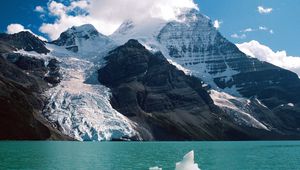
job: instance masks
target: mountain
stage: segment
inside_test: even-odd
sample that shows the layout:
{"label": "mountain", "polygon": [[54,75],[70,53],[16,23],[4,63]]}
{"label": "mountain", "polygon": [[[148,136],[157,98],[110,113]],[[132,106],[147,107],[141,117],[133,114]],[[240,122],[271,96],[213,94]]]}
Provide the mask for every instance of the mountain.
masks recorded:
{"label": "mountain", "polygon": [[[139,41],[143,43],[143,45],[147,46],[147,43],[155,43],[157,40],[157,36],[161,29],[165,26],[166,22],[167,21],[160,19],[156,18],[152,18],[144,21],[137,21],[127,20],[122,23],[119,27],[113,34],[109,36],[115,43],[119,45],[123,45],[125,43],[129,40],[135,38],[133,39],[138,39]],[[147,48],[151,48],[150,46]]]}
{"label": "mountain", "polygon": [[71,28],[62,33],[58,39],[52,42],[53,44],[64,47],[66,49],[75,53],[78,53],[78,55],[86,57],[86,56],[93,57],[101,54],[101,52],[111,48],[111,46],[114,46],[113,41],[109,38],[102,34],[97,31],[93,25],[88,24],[76,27],[74,26]]}
{"label": "mountain", "polygon": [[14,50],[18,50],[23,49],[27,51],[36,51],[37,53],[44,54],[48,53],[49,51],[45,46],[45,42],[44,42],[34,35],[27,31],[25,31],[15,34],[9,34],[1,33],[0,36],[0,44],[1,50],[0,52],[8,52]]}
{"label": "mountain", "polygon": [[[151,34],[147,37],[140,34],[132,34],[132,30],[143,30],[144,26],[131,22],[132,25],[128,31],[122,31],[122,35],[118,33],[128,21],[123,24],[117,32],[110,37],[120,36],[124,38],[118,38],[126,40],[129,34],[137,39],[151,51],[161,51],[166,58],[180,69],[189,74],[197,77],[204,81],[210,88],[211,96],[215,103],[230,116],[236,120],[238,124],[243,124],[249,127],[259,127],[265,129],[272,129],[276,131],[292,131],[291,133],[299,134],[297,124],[299,124],[297,104],[299,101],[297,97],[299,94],[299,77],[294,73],[248,56],[243,53],[232,43],[226,39],[214,28],[212,23],[209,18],[203,15],[196,10],[191,10],[179,16],[178,21],[173,21],[165,23],[162,27],[154,22],[153,30],[146,29],[144,35],[148,32],[158,34]],[[286,120],[291,120],[291,115],[284,113],[292,111],[294,118],[290,125]],[[256,122],[259,126],[253,124],[248,122]]]}
{"label": "mountain", "polygon": [[243,53],[233,44],[227,40],[214,28],[209,19],[194,11],[192,11],[187,16],[186,22],[182,23],[178,22],[170,22],[163,28],[158,36],[158,41],[166,47],[170,56],[179,64],[188,69],[194,74],[208,82],[216,88],[227,89],[230,94],[235,95],[239,95],[246,97],[251,97],[257,95],[260,99],[260,94],[267,88],[276,84],[282,88],[291,89],[286,87],[286,84],[299,84],[299,80],[297,75],[291,72],[247,56]]}
{"label": "mountain", "polygon": [[[239,50],[236,46],[221,35],[214,27],[210,19],[196,10],[185,10],[175,21],[166,21],[153,18],[142,22],[126,20],[115,33],[109,36],[102,35],[91,25],[73,27],[63,32],[57,40],[47,43],[40,40],[28,32],[23,32],[11,35],[1,34],[0,39],[1,64],[0,69],[0,86],[0,105],[7,108],[0,111],[3,116],[0,136],[4,139],[73,139],[83,141],[118,140],[236,140],[299,139],[300,120],[299,95],[300,80],[296,74],[284,69],[248,56]],[[25,128],[18,131],[21,127]]]}
{"label": "mountain", "polygon": [[[233,96],[253,99],[257,99],[273,113],[272,120],[279,119],[285,127],[284,129],[293,129],[297,132],[295,124],[300,123],[298,118],[299,113],[297,107],[288,107],[289,103],[295,105],[300,102],[298,96],[300,93],[299,89],[300,85],[300,81],[297,75],[292,72],[248,56],[243,53],[232,43],[227,40],[214,28],[209,19],[198,12],[193,10],[184,16],[186,22],[170,22],[162,29],[158,36],[158,41],[167,49],[171,59],[186,69],[190,70],[192,74],[202,79],[216,90],[227,93]],[[290,114],[285,114],[292,110],[295,119],[290,123],[286,123],[286,119],[290,119]],[[272,122],[261,122],[267,126],[275,124]],[[254,116],[256,111],[248,113]],[[265,116],[266,114],[261,115]]]}

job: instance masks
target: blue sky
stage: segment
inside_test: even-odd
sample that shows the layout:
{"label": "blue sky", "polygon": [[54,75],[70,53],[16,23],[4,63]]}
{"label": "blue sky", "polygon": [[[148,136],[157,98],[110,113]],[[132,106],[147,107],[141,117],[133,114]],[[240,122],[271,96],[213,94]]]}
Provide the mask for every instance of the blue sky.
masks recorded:
{"label": "blue sky", "polygon": [[[222,1],[218,0],[196,0],[200,5],[200,10],[209,17],[214,20],[217,19],[223,21],[220,28],[220,32],[227,38],[233,42],[239,43],[252,40],[256,40],[270,47],[274,50],[286,50],[291,55],[296,56],[300,56],[300,45],[299,41],[300,35],[300,0],[226,0]],[[247,37],[244,39],[240,39],[232,38],[231,35],[237,33],[242,30],[248,28],[256,29],[260,26],[263,26],[273,30],[275,34],[271,34],[266,31],[256,31],[247,33]],[[268,7],[273,9],[271,13],[267,14],[260,14],[257,9],[258,6]]]}
{"label": "blue sky", "polygon": [[[251,40],[256,40],[270,47],[275,51],[280,50],[286,50],[289,55],[296,56],[300,56],[299,40],[300,30],[300,10],[296,9],[300,7],[300,1],[296,0],[226,0],[222,1],[218,0],[197,0],[193,2],[198,4],[201,12],[209,17],[213,20],[218,20],[222,23],[219,29],[222,34],[232,42],[237,43],[247,42]],[[14,23],[18,23],[38,34],[44,35],[39,32],[39,27],[44,23],[50,23],[54,21],[55,17],[47,15],[45,17],[41,17],[41,13],[33,11],[37,5],[46,8],[49,0],[9,0],[2,3],[0,7],[0,31],[5,33],[7,25]],[[271,12],[267,14],[260,14],[258,11],[258,6],[262,6],[265,8],[272,8]],[[246,32],[241,31],[251,27],[252,31]],[[263,27],[268,30],[259,30],[259,27]],[[274,30],[272,35],[269,30]],[[234,36],[235,33],[238,36]]]}
{"label": "blue sky", "polygon": [[31,29],[33,30],[31,31],[37,32],[39,27],[42,23],[43,22],[39,16],[38,13],[34,12],[35,7],[39,5],[44,5],[49,1],[47,0],[9,0],[1,3],[0,10],[0,19],[1,23],[0,24],[0,28],[1,32],[5,32],[6,30],[7,25],[11,24],[12,23],[19,23]]}

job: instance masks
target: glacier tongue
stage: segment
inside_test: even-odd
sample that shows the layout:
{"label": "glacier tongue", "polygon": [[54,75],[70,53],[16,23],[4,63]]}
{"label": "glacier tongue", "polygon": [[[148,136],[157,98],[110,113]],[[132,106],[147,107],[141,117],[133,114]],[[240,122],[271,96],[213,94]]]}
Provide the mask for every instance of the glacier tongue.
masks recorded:
{"label": "glacier tongue", "polygon": [[65,57],[58,58],[61,63],[61,71],[63,78],[59,85],[48,90],[45,94],[49,99],[49,100],[44,110],[44,115],[51,124],[65,134],[81,141],[93,141],[112,140],[114,139],[119,140],[123,139],[125,140],[133,138],[140,141],[139,133],[135,129],[137,125],[111,107],[110,100],[111,93],[108,88],[99,83],[95,84],[89,84],[85,83],[87,77],[91,71],[96,71],[96,68],[101,66],[96,66],[90,61],[85,60],[81,58],[76,58],[68,56],[73,53],[68,53],[64,50],[56,47],[55,51],[50,52],[53,54],[59,54]]}

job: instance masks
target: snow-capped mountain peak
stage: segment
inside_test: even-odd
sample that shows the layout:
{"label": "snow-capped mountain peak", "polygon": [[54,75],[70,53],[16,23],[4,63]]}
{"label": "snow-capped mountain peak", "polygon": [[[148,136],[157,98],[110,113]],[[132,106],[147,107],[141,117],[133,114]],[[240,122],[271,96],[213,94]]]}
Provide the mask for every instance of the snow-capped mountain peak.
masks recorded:
{"label": "snow-capped mountain peak", "polygon": [[149,18],[148,20],[142,21],[125,20],[115,32],[111,35],[109,37],[114,40],[117,44],[121,45],[125,43],[129,40],[132,39],[136,39],[138,40],[144,45],[145,42],[153,41],[157,39],[156,38],[160,30],[164,27],[167,22],[167,21],[161,19],[155,18]]}
{"label": "snow-capped mountain peak", "polygon": [[204,15],[199,12],[199,10],[195,9],[185,9],[183,10],[182,10],[181,14],[177,16],[177,21],[187,23],[192,22],[196,22],[203,21],[201,22],[211,23],[211,21],[209,17]]}
{"label": "snow-capped mountain peak", "polygon": [[[228,41],[222,37],[214,27],[210,18],[202,14],[196,9],[183,9],[177,17],[177,19],[169,21],[153,18],[146,21],[140,22],[128,20],[121,24],[118,30],[109,37],[120,45],[125,43],[130,39],[136,39],[148,49],[154,51],[160,51],[173,63],[183,66],[185,69],[190,70],[190,73],[205,80],[209,84],[214,85],[213,79],[215,76],[210,73],[217,74],[216,77],[223,77],[225,78],[237,73],[225,63],[222,63],[222,68],[214,69],[211,65],[204,63],[213,60],[224,60],[224,56],[217,57],[219,55],[210,56],[212,52],[212,47],[216,46],[220,43],[227,45]],[[229,72],[233,74],[228,75]]]}
{"label": "snow-capped mountain peak", "polygon": [[125,20],[114,33],[115,34],[125,35],[127,32],[134,28],[134,22],[131,20]]}
{"label": "snow-capped mountain peak", "polygon": [[83,32],[85,31],[90,32],[96,32],[98,33],[97,29],[91,24],[83,24],[85,25],[78,26],[74,26],[67,30],[70,30],[68,31]]}
{"label": "snow-capped mountain peak", "polygon": [[100,34],[93,25],[89,24],[84,24],[86,25],[78,26],[74,26],[66,30],[65,32],[61,33],[60,37],[56,40],[52,42],[60,46],[65,46],[74,43],[70,40],[77,38],[78,39],[87,39],[85,40],[99,36],[104,36]]}
{"label": "snow-capped mountain peak", "polygon": [[90,24],[84,24],[86,25],[78,26],[74,26],[62,33],[58,39],[52,42],[52,43],[56,45],[65,47],[68,50],[72,52],[76,53],[80,56],[85,57],[95,57],[99,56],[100,53],[103,53],[103,49],[108,49],[104,51],[107,51],[114,47],[114,42],[108,37],[98,32],[94,26]]}

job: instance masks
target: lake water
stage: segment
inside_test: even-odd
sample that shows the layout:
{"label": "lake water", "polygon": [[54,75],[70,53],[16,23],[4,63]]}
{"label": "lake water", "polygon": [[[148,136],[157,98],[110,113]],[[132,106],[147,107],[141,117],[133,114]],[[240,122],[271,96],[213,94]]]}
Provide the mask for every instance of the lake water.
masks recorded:
{"label": "lake water", "polygon": [[300,141],[264,142],[55,142],[45,141],[43,142],[0,142],[0,169],[29,169],[27,170],[38,169],[44,170],[51,169],[60,169],[64,170],[83,169],[112,170],[147,170],[151,167],[155,166],[159,166],[166,170],[174,170],[175,163],[181,160],[185,153],[194,150],[195,154],[195,162],[197,162],[202,170],[296,170],[300,170]]}

